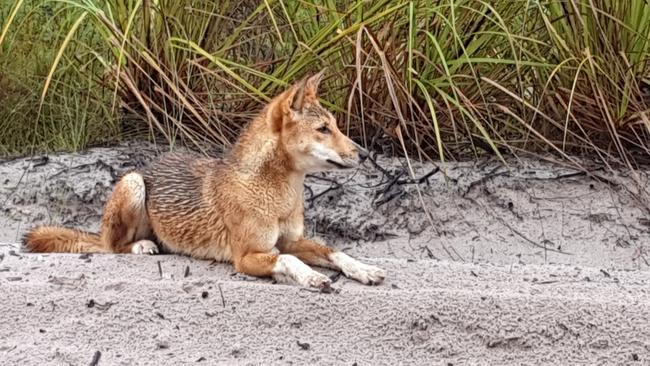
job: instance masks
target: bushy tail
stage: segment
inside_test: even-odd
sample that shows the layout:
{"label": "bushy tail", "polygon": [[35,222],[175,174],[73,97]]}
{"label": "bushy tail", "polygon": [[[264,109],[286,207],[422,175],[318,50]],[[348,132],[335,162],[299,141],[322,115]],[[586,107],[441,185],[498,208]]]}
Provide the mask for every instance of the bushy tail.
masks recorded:
{"label": "bushy tail", "polygon": [[100,235],[73,229],[53,226],[41,226],[33,229],[24,236],[23,240],[23,244],[26,249],[31,252],[42,253],[49,253],[53,252],[64,253],[82,253],[107,252],[102,243]]}

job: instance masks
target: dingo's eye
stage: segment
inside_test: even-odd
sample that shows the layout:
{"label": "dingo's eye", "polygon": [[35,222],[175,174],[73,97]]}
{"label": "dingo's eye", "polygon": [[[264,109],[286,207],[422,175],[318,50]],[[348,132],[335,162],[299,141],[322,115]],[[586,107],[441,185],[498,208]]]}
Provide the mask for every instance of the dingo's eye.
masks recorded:
{"label": "dingo's eye", "polygon": [[330,134],[331,132],[331,130],[325,125],[318,128],[317,131],[324,134]]}

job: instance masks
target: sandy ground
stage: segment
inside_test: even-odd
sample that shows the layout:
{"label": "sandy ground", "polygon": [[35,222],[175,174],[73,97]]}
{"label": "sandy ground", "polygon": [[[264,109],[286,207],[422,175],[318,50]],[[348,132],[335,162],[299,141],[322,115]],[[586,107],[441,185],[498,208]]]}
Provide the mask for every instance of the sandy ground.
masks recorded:
{"label": "sandy ground", "polygon": [[101,353],[100,365],[179,364],[203,361],[207,364],[284,364],[373,365],[554,364],[625,364],[638,360],[640,365],[650,363],[650,279],[645,271],[611,271],[563,266],[514,265],[509,267],[428,260],[384,259],[370,261],[387,269],[391,275],[383,286],[367,287],[341,277],[334,285],[341,291],[336,294],[322,294],[234,274],[231,267],[171,256],[152,257],[6,254],[0,272],[3,293],[0,305],[0,354],[4,364],[27,365],[88,365],[97,350]]}
{"label": "sandy ground", "polygon": [[[42,255],[21,253],[16,241],[29,226],[50,222],[96,230],[109,189],[120,175],[145,163],[155,152],[151,146],[92,149],[82,154],[66,154],[0,162],[0,351],[0,358],[12,364],[90,364],[99,356],[98,364],[177,364],[201,362],[208,364],[559,364],[650,364],[650,216],[632,194],[634,186],[624,172],[613,174],[599,166],[585,163],[599,181],[573,170],[533,160],[509,161],[510,168],[493,159],[475,163],[413,164],[416,181],[410,179],[403,160],[381,158],[352,173],[331,173],[310,177],[307,182],[307,231],[348,253],[387,268],[390,277],[382,287],[365,287],[341,277],[335,284],[338,294],[322,294],[235,274],[231,266],[175,256],[116,256]],[[641,179],[647,179],[647,171],[640,171]]]}

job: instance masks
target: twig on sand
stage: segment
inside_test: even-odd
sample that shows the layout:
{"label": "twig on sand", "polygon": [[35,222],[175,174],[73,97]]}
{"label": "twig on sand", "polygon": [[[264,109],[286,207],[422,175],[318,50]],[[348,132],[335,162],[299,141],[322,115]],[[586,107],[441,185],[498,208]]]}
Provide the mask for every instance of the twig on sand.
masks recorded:
{"label": "twig on sand", "polygon": [[90,366],[94,366],[98,365],[99,361],[101,357],[101,353],[99,350],[95,352],[91,361],[89,365]]}
{"label": "twig on sand", "polygon": [[[341,184],[333,180],[333,185],[321,192],[306,199],[306,201],[311,203],[312,202],[318,198],[330,192],[341,188],[342,186]],[[311,191],[311,188],[308,189]]]}
{"label": "twig on sand", "polygon": [[561,174],[555,176],[547,177],[521,177],[518,179],[543,181],[556,180],[566,179],[575,177],[586,176],[592,179],[606,184],[610,186],[617,187],[621,186],[621,184],[603,176],[595,173],[600,171],[604,171],[603,167],[590,170],[579,171],[571,173]]}
{"label": "twig on sand", "polygon": [[157,261],[157,264],[160,278],[163,278],[163,275],[161,263],[160,261]]}
{"label": "twig on sand", "polygon": [[330,192],[341,188],[343,185],[334,179],[330,178],[313,175],[308,175],[309,178],[325,181],[331,183],[330,187],[323,191],[318,193],[319,194],[314,194],[313,189],[306,184],[304,186],[310,194],[306,201],[310,203],[310,207],[312,207],[314,201],[318,198],[325,195]]}
{"label": "twig on sand", "polygon": [[343,186],[354,178],[354,175],[353,175],[342,183],[333,178],[326,177],[314,175],[308,175],[307,178],[314,179],[324,181],[331,183],[330,187],[323,191],[315,195],[312,188],[306,184],[303,186],[308,190],[310,194],[306,201],[310,203],[310,207],[312,206],[313,202],[318,198],[332,191],[342,188]]}
{"label": "twig on sand", "polygon": [[534,246],[545,250],[567,255],[573,255],[572,253],[561,251],[563,250],[556,249],[552,247],[549,247],[545,245],[548,240],[543,244],[541,244],[527,237],[507,223],[502,218],[495,216],[501,223],[509,229],[515,234]]}
{"label": "twig on sand", "polygon": [[342,272],[338,271],[340,272],[337,272],[331,276],[330,277],[331,282],[332,284],[337,282],[341,276],[342,274]]}
{"label": "twig on sand", "polygon": [[68,288],[79,288],[84,286],[86,282],[85,276],[86,275],[82,274],[75,278],[68,277],[56,276],[49,276],[48,281],[50,283],[57,285],[61,288],[65,287]]}
{"label": "twig on sand", "polygon": [[222,301],[222,305],[225,309],[225,300],[222,289],[221,284],[220,282],[218,285],[218,287]]}
{"label": "twig on sand", "polygon": [[505,176],[509,175],[509,171],[505,171],[497,172],[501,167],[502,166],[497,166],[491,171],[487,174],[479,179],[470,183],[461,196],[464,197],[476,186],[484,183],[496,177],[501,176]]}
{"label": "twig on sand", "polygon": [[[418,178],[399,179],[408,172],[404,171],[400,171],[397,175],[394,176],[388,172],[387,174],[390,179],[388,183],[386,183],[382,189],[375,192],[375,201],[374,203],[375,207],[379,207],[391,201],[402,194],[403,188],[393,191],[394,186],[412,185],[410,184],[418,185],[425,183],[429,184],[429,178],[441,170],[437,166],[429,172]],[[376,197],[382,197],[379,199]]]}
{"label": "twig on sand", "polygon": [[298,290],[301,291],[305,291],[315,293],[329,294],[333,293],[336,294],[340,293],[340,289],[331,287],[330,286],[326,286],[319,289],[313,288],[309,288],[303,287]]}
{"label": "twig on sand", "polygon": [[112,181],[116,181],[119,179],[119,175],[112,166],[106,163],[102,159],[97,159],[95,162],[91,163],[82,164],[70,167],[67,167],[48,177],[50,179],[54,178],[61,174],[65,173],[72,170],[79,170],[84,168],[93,167],[100,169],[104,169],[108,171],[111,176]]}
{"label": "twig on sand", "polygon": [[303,350],[309,350],[310,348],[310,344],[306,342],[304,342],[296,341],[298,346]]}
{"label": "twig on sand", "polygon": [[547,280],[543,281],[533,282],[534,285],[540,285],[553,284],[559,282],[558,280]]}
{"label": "twig on sand", "polygon": [[640,258],[642,258],[647,266],[650,267],[650,263],[646,258],[644,255],[640,255]]}
{"label": "twig on sand", "polygon": [[404,171],[399,171],[397,175],[393,176],[394,175],[389,175],[387,176],[391,179],[386,183],[380,183],[375,186],[370,188],[378,187],[382,185],[383,184],[385,184],[382,190],[375,193],[378,195],[384,193],[391,189],[406,172]]}
{"label": "twig on sand", "polygon": [[463,263],[465,262],[464,258],[458,253],[454,247],[455,246],[450,246],[453,251]]}
{"label": "twig on sand", "polygon": [[456,257],[455,259],[454,257],[448,249],[447,246],[442,243],[441,242],[441,246],[446,253],[449,257],[451,259],[454,261],[457,261]]}
{"label": "twig on sand", "polygon": [[46,165],[49,161],[49,157],[46,155],[43,156],[35,157],[31,159],[27,160],[32,162],[32,168],[34,168]]}
{"label": "twig on sand", "polygon": [[427,255],[429,258],[430,259],[434,259],[438,260],[438,259],[433,253],[430,248],[426,245],[424,246],[422,246],[421,249],[422,250],[426,251]]}
{"label": "twig on sand", "polygon": [[[426,245],[419,248],[427,252],[427,256],[431,259],[439,260],[440,259],[436,257],[428,246],[429,245]],[[440,245],[448,256],[452,261],[457,261],[457,260],[444,243],[440,243]],[[454,249],[454,253],[455,251],[458,256],[458,254]],[[460,258],[463,262],[462,258]]]}
{"label": "twig on sand", "polygon": [[372,152],[367,158],[368,162],[369,160],[375,168],[384,174],[388,176],[389,176],[393,175],[387,170],[379,165],[376,160],[372,155]]}
{"label": "twig on sand", "polygon": [[420,177],[415,179],[411,179],[399,180],[397,182],[398,185],[403,185],[429,183],[428,179],[440,171],[440,167],[436,167],[431,170],[431,171]]}
{"label": "twig on sand", "polygon": [[600,272],[603,273],[603,274],[605,277],[610,278],[611,276],[606,270],[602,269],[600,269]]}
{"label": "twig on sand", "polygon": [[390,194],[381,198],[381,199],[375,201],[375,207],[378,208],[387,203],[391,201],[397,197],[401,195],[401,192],[394,192]]}
{"label": "twig on sand", "polygon": [[[589,173],[586,172],[581,171],[577,172],[569,173],[565,174],[561,174],[549,177],[525,177],[522,179],[527,180],[547,181],[550,180],[558,180],[576,177],[581,176],[585,176]],[[593,171],[596,171],[601,169],[597,169]]]}
{"label": "twig on sand", "polygon": [[501,347],[505,346],[510,343],[510,342],[519,340],[522,337],[516,336],[512,336],[510,337],[506,337],[498,339],[491,340],[487,343],[487,347],[490,348]]}
{"label": "twig on sand", "polygon": [[90,299],[85,305],[89,308],[95,308],[101,311],[106,311],[110,309],[113,305],[118,304],[114,302],[99,303],[94,300],[95,299]]}

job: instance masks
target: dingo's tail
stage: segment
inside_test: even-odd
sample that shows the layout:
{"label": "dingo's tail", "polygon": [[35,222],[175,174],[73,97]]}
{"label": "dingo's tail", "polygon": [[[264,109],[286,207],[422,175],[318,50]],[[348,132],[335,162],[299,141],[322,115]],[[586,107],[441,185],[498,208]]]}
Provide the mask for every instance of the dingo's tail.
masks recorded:
{"label": "dingo's tail", "polygon": [[23,244],[26,249],[31,252],[42,253],[50,253],[54,252],[63,253],[83,253],[106,252],[102,243],[100,235],[79,230],[53,226],[40,226],[29,231],[23,238]]}

